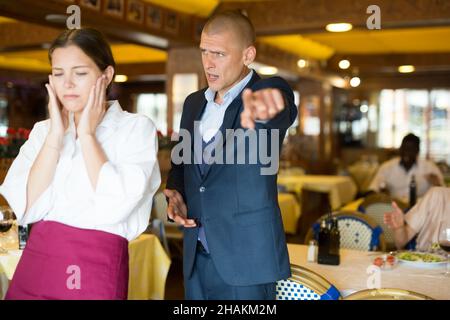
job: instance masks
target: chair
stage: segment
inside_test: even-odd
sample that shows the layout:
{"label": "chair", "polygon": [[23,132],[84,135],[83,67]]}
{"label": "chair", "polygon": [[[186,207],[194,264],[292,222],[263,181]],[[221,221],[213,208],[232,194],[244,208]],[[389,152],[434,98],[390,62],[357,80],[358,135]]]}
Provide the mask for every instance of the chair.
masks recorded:
{"label": "chair", "polygon": [[[376,251],[378,250],[385,251],[386,249],[385,239],[382,228],[370,217],[361,213],[344,211],[335,213],[332,216],[337,218],[340,235],[340,248],[353,249],[363,251]],[[311,227],[306,236],[305,243],[309,243],[310,240],[314,239],[318,240],[318,236],[320,228],[320,222],[328,216],[324,215]]]}
{"label": "chair", "polygon": [[166,252],[170,257],[170,250],[168,244],[165,228],[163,222],[159,219],[152,219],[150,223],[150,229],[151,233],[152,233],[158,237]]}
{"label": "chair", "polygon": [[291,270],[292,276],[285,280],[281,280],[276,283],[276,300],[337,300],[341,298],[340,292],[327,280],[311,270],[295,265],[291,264]]}
{"label": "chair", "polygon": [[309,190],[306,188],[302,188],[301,197],[305,201],[298,201],[301,205],[301,215],[299,220],[297,229],[299,234],[300,243],[309,243],[309,241],[304,241],[311,226],[322,216],[329,211],[329,209],[331,206],[328,192],[321,192]]}
{"label": "chair", "polygon": [[368,289],[359,291],[352,294],[344,298],[344,300],[433,300],[432,298],[422,294],[406,290],[400,289],[383,288],[381,289]]}
{"label": "chair", "polygon": [[401,200],[393,198],[388,195],[384,193],[371,193],[365,197],[363,202],[359,205],[358,211],[360,211],[364,213],[366,213],[366,208],[371,205],[373,204],[380,203],[386,203],[391,204],[394,200],[400,208],[405,211],[408,209],[408,204],[407,204]]}
{"label": "chair", "polygon": [[381,227],[385,236],[386,242],[388,249],[395,249],[395,239],[393,230],[388,227],[384,222],[384,215],[386,212],[390,212],[394,210],[392,205],[392,201],[396,201],[397,205],[403,210],[407,210],[407,205],[401,201],[395,200],[385,194],[379,193],[368,195],[361,204],[358,210],[366,214],[375,220]]}
{"label": "chair", "polygon": [[[165,239],[161,241],[166,249],[169,254],[169,249],[168,242],[172,241],[176,246],[179,252],[182,252],[181,244],[183,239],[183,232],[181,228],[177,224],[167,221],[167,202],[165,196],[162,192],[157,192],[153,198],[152,219],[152,224],[154,220],[162,222],[155,222],[158,227],[157,230],[159,230],[160,234],[164,234]],[[164,244],[164,240],[167,244]]]}
{"label": "chair", "polygon": [[380,166],[376,163],[365,161],[360,160],[351,165],[347,167],[347,171],[354,181],[357,186],[360,193],[366,192],[368,189],[372,180],[376,173],[379,167]]}

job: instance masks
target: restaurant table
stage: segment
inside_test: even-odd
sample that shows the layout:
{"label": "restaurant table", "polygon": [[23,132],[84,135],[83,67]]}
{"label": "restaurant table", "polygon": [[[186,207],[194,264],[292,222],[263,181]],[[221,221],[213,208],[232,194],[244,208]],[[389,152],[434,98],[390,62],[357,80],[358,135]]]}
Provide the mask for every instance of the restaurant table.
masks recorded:
{"label": "restaurant table", "polygon": [[300,215],[301,209],[299,204],[296,199],[295,195],[288,193],[278,193],[278,200],[285,232],[289,234],[295,234],[297,230],[297,226]]}
{"label": "restaurant table", "polygon": [[[152,234],[143,234],[129,243],[129,279],[128,300],[160,300],[164,299],[165,284],[171,261],[162,246],[158,238]],[[13,276],[15,270],[22,254],[22,250],[9,250],[8,254],[0,254],[0,299],[4,299],[9,283]]]}
{"label": "restaurant table", "polygon": [[343,205],[353,200],[357,192],[357,188],[351,177],[347,176],[312,175],[282,175],[278,177],[277,183],[285,187],[289,191],[294,191],[301,197],[302,189],[319,192],[327,193],[329,198],[330,204],[333,210],[339,209]]}
{"label": "restaurant table", "polygon": [[165,285],[171,261],[156,235],[150,234],[143,234],[136,239],[130,242],[129,247],[129,256],[130,260],[129,267],[129,285],[128,300],[164,300]]}
{"label": "restaurant table", "polygon": [[[321,275],[337,288],[342,293],[346,295],[353,292],[368,289],[368,281],[372,275],[368,271],[368,267],[371,266],[378,253],[343,249],[340,250],[340,265],[336,266],[307,262],[307,245],[288,244],[288,249],[291,263],[307,268]],[[435,299],[450,300],[450,278],[443,275],[445,271],[445,266],[441,268],[426,269],[408,266],[405,265],[400,262],[393,270],[381,270],[380,276],[381,284],[381,288],[391,288],[408,290],[423,294]]]}
{"label": "restaurant table", "polygon": [[8,250],[8,254],[0,254],[0,300],[3,300],[6,293],[9,285],[9,281],[11,280],[13,275],[21,256],[22,251],[17,249],[15,250]]}

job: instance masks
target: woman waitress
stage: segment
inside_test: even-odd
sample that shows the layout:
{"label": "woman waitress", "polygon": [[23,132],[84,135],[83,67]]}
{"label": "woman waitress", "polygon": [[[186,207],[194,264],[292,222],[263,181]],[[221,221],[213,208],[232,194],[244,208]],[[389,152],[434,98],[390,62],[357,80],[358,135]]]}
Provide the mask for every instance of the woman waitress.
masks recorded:
{"label": "woman waitress", "polygon": [[48,109],[50,118],[35,124],[27,141],[14,161],[0,189],[0,193],[6,198],[21,225],[33,223],[32,231],[5,298],[10,299],[126,299],[128,286],[128,242],[135,238],[147,228],[153,197],[161,182],[157,156],[157,134],[155,126],[149,118],[123,111],[118,101],[107,101],[106,96],[114,76],[115,62],[109,45],[100,32],[93,29],[77,29],[63,32],[52,44],[49,50],[49,56],[52,72],[46,85],[49,97]]}

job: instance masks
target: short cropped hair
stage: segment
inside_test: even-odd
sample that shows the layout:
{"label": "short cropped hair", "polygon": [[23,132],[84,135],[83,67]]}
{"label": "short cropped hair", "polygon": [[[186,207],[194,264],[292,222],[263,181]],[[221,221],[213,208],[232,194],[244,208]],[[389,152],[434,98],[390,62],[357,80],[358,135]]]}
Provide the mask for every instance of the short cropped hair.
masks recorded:
{"label": "short cropped hair", "polygon": [[234,11],[225,11],[217,13],[210,17],[203,28],[203,32],[209,34],[213,34],[220,33],[225,31],[230,30],[235,33],[235,35],[241,38],[242,42],[245,47],[254,46],[256,40],[255,31],[253,25],[247,16],[246,16],[239,11],[232,10]]}
{"label": "short cropped hair", "polygon": [[416,146],[419,151],[420,147],[420,138],[417,136],[411,133],[408,133],[403,139],[401,145],[402,146],[406,143],[410,143],[416,145]]}

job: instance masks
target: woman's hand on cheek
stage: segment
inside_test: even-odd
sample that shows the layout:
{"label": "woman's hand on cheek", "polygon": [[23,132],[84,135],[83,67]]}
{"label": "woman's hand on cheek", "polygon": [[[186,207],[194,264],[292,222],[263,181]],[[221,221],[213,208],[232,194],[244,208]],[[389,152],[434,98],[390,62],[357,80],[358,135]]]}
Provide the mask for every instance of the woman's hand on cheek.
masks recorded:
{"label": "woman's hand on cheek", "polygon": [[49,83],[45,84],[49,97],[48,108],[50,119],[50,127],[48,135],[57,143],[61,143],[65,131],[68,126],[68,114],[67,110],[63,109],[62,110],[55,91],[52,78],[52,75],[49,75]]}
{"label": "woman's hand on cheek", "polygon": [[87,103],[82,112],[79,123],[77,129],[77,133],[79,137],[83,135],[88,135],[95,136],[95,132],[98,125],[101,121],[105,113],[106,109],[106,87],[107,79],[103,74],[101,77],[97,79],[96,83],[91,89],[89,97]]}

